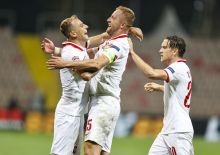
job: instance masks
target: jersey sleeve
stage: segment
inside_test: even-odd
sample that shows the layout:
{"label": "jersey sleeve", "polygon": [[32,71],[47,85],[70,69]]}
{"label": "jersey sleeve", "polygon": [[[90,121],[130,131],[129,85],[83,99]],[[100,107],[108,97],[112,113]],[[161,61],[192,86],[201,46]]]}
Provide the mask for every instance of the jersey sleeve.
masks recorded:
{"label": "jersey sleeve", "polygon": [[81,58],[78,51],[71,47],[71,46],[67,46],[63,48],[61,55],[64,60],[70,60],[77,61],[81,59]]}
{"label": "jersey sleeve", "polygon": [[112,43],[106,47],[104,47],[103,52],[104,55],[108,58],[110,63],[114,62],[119,56],[120,58],[120,53],[121,47],[119,46],[115,43]]}
{"label": "jersey sleeve", "polygon": [[178,71],[179,73],[178,66],[176,65],[172,65],[174,64],[171,65],[164,69],[164,71],[165,71],[167,75],[167,79],[166,82],[168,82],[173,81],[178,79]]}

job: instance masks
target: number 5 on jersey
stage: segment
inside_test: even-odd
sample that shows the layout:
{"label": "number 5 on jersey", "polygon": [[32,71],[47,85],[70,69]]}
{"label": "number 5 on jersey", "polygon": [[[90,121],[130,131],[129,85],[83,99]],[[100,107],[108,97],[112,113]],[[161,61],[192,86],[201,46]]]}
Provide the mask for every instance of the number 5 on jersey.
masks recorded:
{"label": "number 5 on jersey", "polygon": [[88,131],[91,130],[92,126],[92,119],[88,119],[90,120],[87,120],[86,130]]}

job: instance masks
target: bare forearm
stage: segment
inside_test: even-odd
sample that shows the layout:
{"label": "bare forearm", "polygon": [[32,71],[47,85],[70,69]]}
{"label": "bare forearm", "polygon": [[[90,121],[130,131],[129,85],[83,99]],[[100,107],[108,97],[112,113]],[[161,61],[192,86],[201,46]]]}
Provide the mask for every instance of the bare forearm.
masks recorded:
{"label": "bare forearm", "polygon": [[78,74],[80,75],[83,80],[87,81],[91,80],[91,79],[95,74],[96,73],[82,72],[81,74],[78,70]]}
{"label": "bare forearm", "polygon": [[144,86],[145,91],[150,92],[156,91],[160,92],[164,92],[164,86],[153,82],[148,82],[150,83],[146,83]]}
{"label": "bare forearm", "polygon": [[90,43],[89,44],[89,48],[95,47],[100,45],[101,44],[106,40],[110,38],[108,34],[105,32],[103,33],[89,38]]}
{"label": "bare forearm", "polygon": [[165,71],[160,69],[156,69],[152,68],[149,64],[145,62],[134,52],[131,53],[132,58],[137,66],[148,78],[158,80],[167,80],[167,75]]}
{"label": "bare forearm", "polygon": [[157,91],[164,92],[164,86],[163,85],[159,85]]}
{"label": "bare forearm", "polygon": [[83,60],[85,61],[65,61],[65,63],[64,67],[71,68],[75,70],[77,70],[81,72],[88,72],[92,73],[98,71],[99,69],[97,62],[92,60],[87,60],[89,61]]}
{"label": "bare forearm", "polygon": [[154,71],[154,69],[140,58],[135,52],[132,52],[131,55],[133,60],[139,69],[144,72],[144,73],[147,77],[151,78]]}

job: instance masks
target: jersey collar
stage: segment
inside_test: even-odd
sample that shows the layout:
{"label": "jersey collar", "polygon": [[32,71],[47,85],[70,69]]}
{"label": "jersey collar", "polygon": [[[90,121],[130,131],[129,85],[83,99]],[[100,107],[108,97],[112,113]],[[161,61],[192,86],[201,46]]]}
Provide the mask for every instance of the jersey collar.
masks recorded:
{"label": "jersey collar", "polygon": [[184,59],[180,59],[175,62],[182,62],[186,63],[186,60]]}
{"label": "jersey collar", "polygon": [[121,38],[127,38],[129,36],[126,34],[122,34],[120,35],[110,39],[111,40],[115,40]]}
{"label": "jersey collar", "polygon": [[65,42],[62,43],[63,47],[67,46],[71,46],[81,51],[84,51],[84,48],[72,42],[67,42],[69,41]]}

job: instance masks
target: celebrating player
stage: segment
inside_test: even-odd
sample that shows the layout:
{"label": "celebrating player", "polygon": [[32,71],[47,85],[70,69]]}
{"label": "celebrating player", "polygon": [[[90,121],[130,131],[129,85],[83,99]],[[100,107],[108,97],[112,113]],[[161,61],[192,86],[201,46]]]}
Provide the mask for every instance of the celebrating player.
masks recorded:
{"label": "celebrating player", "polygon": [[163,155],[167,154],[178,155],[192,155],[194,154],[192,141],[194,132],[190,117],[189,116],[191,94],[192,92],[192,79],[189,67],[186,64],[186,60],[182,59],[185,52],[185,42],[183,39],[176,36],[169,36],[163,40],[160,51],[159,51],[161,58],[161,62],[168,66],[163,70],[159,69],[155,69],[145,62],[134,52],[132,42],[130,42],[131,50],[130,52],[133,59],[139,69],[143,71],[146,76],[151,79],[164,81],[164,85],[160,85],[155,83],[147,83],[144,87],[147,92],[157,91],[164,92],[164,115],[163,126],[162,130],[158,135],[151,147],[148,155]]}
{"label": "celebrating player", "polygon": [[120,111],[120,92],[121,90],[119,85],[122,77],[122,75],[125,69],[129,52],[128,35],[130,29],[133,24],[135,17],[135,15],[133,11],[127,7],[119,6],[112,14],[107,20],[108,24],[107,32],[111,39],[108,40],[99,46],[99,50],[96,54],[94,59],[87,60],[75,62],[76,61],[66,61],[59,57],[53,56],[52,59],[48,60],[48,67],[52,69],[57,69],[65,67],[74,68],[72,69],[90,71],[88,70],[98,71],[97,75],[94,76],[90,81],[91,108],[89,112],[85,136],[85,142],[84,144],[85,148],[84,155],[107,155],[110,153],[113,135],[117,119],[118,119]]}

